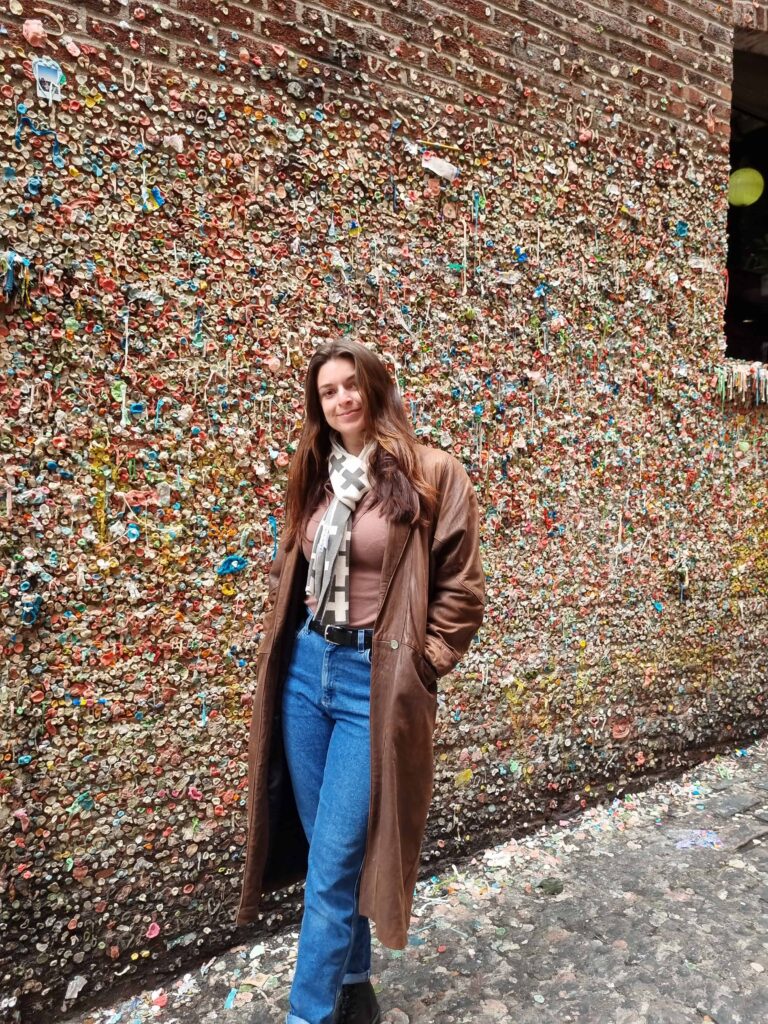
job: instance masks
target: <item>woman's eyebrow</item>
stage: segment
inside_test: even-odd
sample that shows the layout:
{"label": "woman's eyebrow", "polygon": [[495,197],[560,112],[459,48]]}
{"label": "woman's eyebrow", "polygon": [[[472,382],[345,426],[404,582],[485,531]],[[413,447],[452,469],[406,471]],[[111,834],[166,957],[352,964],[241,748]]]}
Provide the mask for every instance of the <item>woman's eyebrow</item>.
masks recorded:
{"label": "woman's eyebrow", "polygon": [[[352,373],[343,382],[344,385],[347,386],[351,383],[357,383],[357,379],[356,374]],[[338,386],[336,383],[329,383],[319,387],[319,390],[322,391],[332,390]]]}

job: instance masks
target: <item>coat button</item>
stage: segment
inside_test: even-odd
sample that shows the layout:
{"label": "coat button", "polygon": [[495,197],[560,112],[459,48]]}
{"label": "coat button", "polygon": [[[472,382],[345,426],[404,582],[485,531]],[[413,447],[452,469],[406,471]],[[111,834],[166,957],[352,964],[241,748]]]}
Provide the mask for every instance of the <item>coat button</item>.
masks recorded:
{"label": "coat button", "polygon": [[395,650],[398,649],[399,645],[398,641],[394,640],[393,639],[390,643],[391,649]]}

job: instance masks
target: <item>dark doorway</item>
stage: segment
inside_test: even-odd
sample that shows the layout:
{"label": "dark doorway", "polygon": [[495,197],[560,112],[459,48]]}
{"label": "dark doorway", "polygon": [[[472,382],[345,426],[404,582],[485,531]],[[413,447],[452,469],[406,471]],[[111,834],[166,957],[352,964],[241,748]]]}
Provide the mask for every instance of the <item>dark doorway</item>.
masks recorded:
{"label": "dark doorway", "polygon": [[[727,356],[743,360],[768,362],[768,33],[737,31],[735,41],[731,128],[731,183],[728,212],[728,294],[725,316]],[[760,177],[765,184],[760,193]],[[735,179],[734,172],[741,172]]]}

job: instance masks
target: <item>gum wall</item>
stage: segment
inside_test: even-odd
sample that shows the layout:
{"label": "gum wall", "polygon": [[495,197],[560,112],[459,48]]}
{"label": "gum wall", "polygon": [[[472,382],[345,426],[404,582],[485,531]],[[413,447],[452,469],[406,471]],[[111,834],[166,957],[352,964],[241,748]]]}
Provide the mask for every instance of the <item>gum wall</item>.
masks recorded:
{"label": "gum wall", "polygon": [[[303,369],[316,343],[348,334],[377,346],[395,372],[418,435],[464,462],[480,498],[489,599],[486,624],[467,658],[441,688],[435,801],[424,853],[425,864],[466,851],[489,837],[621,792],[630,780],[672,771],[722,744],[737,745],[765,731],[768,575],[766,372],[725,359],[723,338],[730,80],[734,26],[768,28],[765,6],[692,0],[620,3],[447,0],[276,2],[87,0],[73,5],[7,0],[0,15],[0,617],[2,1015],[18,1022],[83,1004],[103,991],[232,942],[244,841],[247,725],[266,574],[279,538],[285,472],[301,426]],[[265,925],[281,923],[296,903],[290,896],[267,907]]]}

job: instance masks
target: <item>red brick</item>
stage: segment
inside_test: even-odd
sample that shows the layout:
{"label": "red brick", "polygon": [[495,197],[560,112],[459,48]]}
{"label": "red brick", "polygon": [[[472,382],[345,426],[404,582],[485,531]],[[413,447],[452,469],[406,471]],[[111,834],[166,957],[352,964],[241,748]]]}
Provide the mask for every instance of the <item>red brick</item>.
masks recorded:
{"label": "red brick", "polygon": [[[388,13],[394,13],[403,18],[430,24],[441,11],[429,0],[403,0],[399,4],[382,3]],[[443,3],[443,8],[451,5]]]}
{"label": "red brick", "polygon": [[216,27],[195,17],[189,17],[177,11],[168,11],[165,16],[170,24],[168,28],[160,28],[159,32],[168,39],[173,39],[179,42],[205,46],[218,47],[220,42],[219,31]]}
{"label": "red brick", "polygon": [[712,79],[691,69],[688,69],[686,76],[691,85],[696,86],[714,98],[717,98],[717,92],[719,84]]}
{"label": "red brick", "polygon": [[718,62],[703,52],[700,46],[692,49],[678,44],[673,50],[671,54],[677,64],[692,68],[698,65],[698,69],[708,73],[719,80],[729,79],[731,73],[730,60],[727,66]]}
{"label": "red brick", "polygon": [[[684,31],[681,27],[666,19],[656,16],[650,25],[645,18],[642,18],[642,28],[638,27],[638,36],[644,40],[650,40],[657,44],[657,40],[682,40]],[[638,19],[641,20],[641,14],[638,10]]]}
{"label": "red brick", "polygon": [[431,73],[445,77],[453,77],[455,70],[455,63],[449,55],[432,53],[428,57],[426,66]]}
{"label": "red brick", "polygon": [[219,62],[217,51],[201,46],[178,45],[176,51],[176,57],[179,67],[187,71],[198,74],[204,72],[213,73]]}
{"label": "red brick", "polygon": [[275,53],[268,41],[261,37],[258,37],[247,33],[243,33],[238,41],[237,46],[248,51],[250,60],[246,67],[253,66],[258,66],[260,61],[264,67],[273,67],[277,65],[280,59]]}
{"label": "red brick", "polygon": [[159,36],[144,36],[144,53],[146,57],[152,58],[162,62],[166,62],[170,60],[172,49],[174,45],[173,41]]}
{"label": "red brick", "polygon": [[365,83],[360,82],[354,73],[338,66],[324,66],[318,61],[320,68],[320,76],[326,85],[330,96],[331,92],[335,100],[337,93],[353,96],[357,94],[360,103],[360,97],[365,98],[371,94],[364,89]]}
{"label": "red brick", "polygon": [[706,35],[725,45],[732,46],[732,32],[730,28],[717,24],[710,24],[706,31]]}
{"label": "red brick", "polygon": [[[466,16],[467,18],[480,23],[487,23],[493,20],[494,12],[490,4],[479,0],[445,0],[446,5]],[[490,10],[490,16],[485,12]]]}
{"label": "red brick", "polygon": [[[131,22],[132,18],[127,15],[126,7],[117,0],[79,0],[77,7],[83,12],[90,12],[102,19],[109,20],[113,18],[116,20],[125,20]],[[136,4],[131,4],[129,10],[132,11]],[[69,14],[74,14],[70,8]],[[135,25],[140,26],[139,21]]]}
{"label": "red brick", "polygon": [[328,10],[360,22],[370,27],[381,23],[383,11],[363,3],[358,3],[354,0],[323,0],[323,7]]}
{"label": "red brick", "polygon": [[435,28],[446,35],[450,35],[456,38],[464,38],[468,30],[468,25],[466,19],[455,14],[445,12],[435,9],[434,16],[429,24],[430,29]]}
{"label": "red brick", "polygon": [[407,41],[429,47],[433,45],[435,37],[430,26],[403,18],[398,14],[394,14],[390,12],[382,12],[379,24],[383,30],[393,35],[401,37]]}
{"label": "red brick", "polygon": [[[159,5],[153,5],[145,9],[136,4],[132,4],[129,8],[129,16],[124,19],[135,31],[142,32],[146,37],[151,35],[152,30],[161,30],[166,19],[170,20],[174,12],[170,5],[164,8]],[[144,16],[140,19],[133,18],[132,13],[137,8],[144,12]],[[117,20],[123,20],[123,15]]]}
{"label": "red brick", "polygon": [[471,24],[468,30],[468,39],[477,46],[482,46],[493,50],[497,53],[504,56],[508,56],[510,52],[509,36],[506,32],[497,30],[496,28],[489,25],[479,25]]}
{"label": "red brick", "polygon": [[[673,19],[686,29],[695,29],[704,33],[711,23],[717,19],[712,17],[716,8],[714,4],[704,4],[704,9],[701,14],[694,14],[689,7],[683,7],[669,0],[643,0],[644,4],[653,10],[657,10],[661,15]],[[689,5],[701,8],[699,4],[689,1]]]}
{"label": "red brick", "polygon": [[448,103],[461,103],[461,93],[456,83],[435,79],[428,75],[420,75],[419,77],[426,93],[432,96],[443,100]]}
{"label": "red brick", "polygon": [[[199,18],[224,30],[251,30],[258,19],[259,12],[238,5],[234,3],[218,4],[211,0],[175,0],[175,7],[182,13]],[[222,13],[226,7],[227,14]]]}
{"label": "red brick", "polygon": [[[516,14],[505,11],[497,11],[494,20],[492,31],[496,31],[506,36],[508,40],[507,47],[511,42],[510,37],[516,34],[525,34],[526,28],[530,28],[529,23],[524,19]],[[472,30],[477,31],[474,25]]]}
{"label": "red brick", "polygon": [[[331,33],[324,33],[332,39],[342,40],[353,47],[357,46],[362,47],[369,45],[371,34],[366,27],[346,20],[340,17],[333,17],[331,21],[332,29]],[[307,22],[306,24],[312,28],[323,27],[322,23]]]}
{"label": "red brick", "polygon": [[398,57],[408,64],[420,67],[426,67],[428,55],[426,48],[416,46],[404,41],[399,41],[394,44]]}
{"label": "red brick", "polygon": [[678,26],[657,18],[652,25],[641,24],[637,26],[633,25],[630,31],[622,30],[622,19],[617,19],[613,26],[614,35],[629,36],[634,42],[647,46],[664,54],[668,54],[675,44],[682,40],[682,31]]}
{"label": "red brick", "polygon": [[318,45],[322,47],[327,41],[322,38],[322,32],[318,39],[310,28],[276,20],[272,18],[265,17],[262,22],[261,32],[271,43],[285,46],[297,53],[315,54],[324,52],[324,50],[318,51]]}
{"label": "red brick", "polygon": [[88,36],[107,47],[114,47],[123,52],[141,57],[144,53],[144,34],[140,31],[120,28],[118,24],[88,16],[86,23],[86,31]]}
{"label": "red brick", "polygon": [[78,5],[73,5],[65,2],[61,3],[44,0],[34,5],[34,16],[31,11],[28,16],[40,17],[46,28],[52,28],[56,29],[57,25],[49,25],[46,20],[45,13],[49,11],[57,13],[63,22],[64,26],[73,29],[77,26],[85,27],[85,11],[81,12]]}
{"label": "red brick", "polygon": [[320,6],[305,4],[307,5],[297,5],[299,15],[296,20],[297,24],[312,28],[319,28],[328,34],[332,34],[333,30],[334,15],[325,10]]}
{"label": "red brick", "polygon": [[401,81],[401,73],[404,74],[404,69],[400,68],[397,61],[393,59],[388,59],[381,55],[366,54],[364,57],[364,63],[368,71],[374,78],[383,80],[396,81]]}

